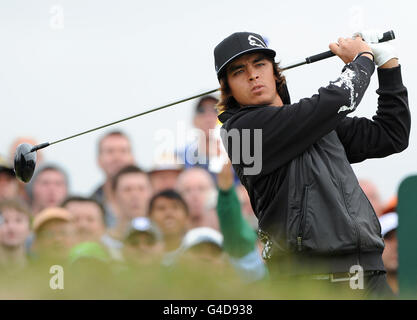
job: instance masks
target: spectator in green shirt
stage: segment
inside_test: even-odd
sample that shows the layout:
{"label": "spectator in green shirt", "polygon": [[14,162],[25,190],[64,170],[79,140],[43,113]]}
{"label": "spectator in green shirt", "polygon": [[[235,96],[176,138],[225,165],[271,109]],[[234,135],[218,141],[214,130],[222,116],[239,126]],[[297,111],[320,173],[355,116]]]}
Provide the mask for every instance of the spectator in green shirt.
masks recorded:
{"label": "spectator in green shirt", "polygon": [[217,180],[219,189],[217,207],[217,212],[220,226],[220,230],[223,235],[223,250],[228,253],[230,257],[230,261],[244,279],[249,282],[263,279],[267,274],[267,270],[256,245],[257,239],[257,234],[242,215],[239,200],[234,185],[234,178],[230,161],[229,161],[218,175]]}

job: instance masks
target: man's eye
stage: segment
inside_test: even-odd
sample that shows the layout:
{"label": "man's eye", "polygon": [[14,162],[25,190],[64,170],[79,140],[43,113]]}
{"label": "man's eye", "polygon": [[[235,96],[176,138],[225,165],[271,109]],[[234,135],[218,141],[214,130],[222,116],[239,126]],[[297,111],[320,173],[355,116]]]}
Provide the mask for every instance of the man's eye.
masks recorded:
{"label": "man's eye", "polygon": [[266,64],[264,63],[259,63],[255,65],[259,66],[264,66]]}
{"label": "man's eye", "polygon": [[236,71],[232,74],[235,76],[243,72],[243,70],[241,69]]}

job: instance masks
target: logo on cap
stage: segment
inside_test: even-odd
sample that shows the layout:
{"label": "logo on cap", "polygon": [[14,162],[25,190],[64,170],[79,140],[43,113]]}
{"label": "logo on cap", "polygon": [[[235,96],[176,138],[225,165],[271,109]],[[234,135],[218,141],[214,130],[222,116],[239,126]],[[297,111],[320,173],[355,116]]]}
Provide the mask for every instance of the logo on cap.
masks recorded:
{"label": "logo on cap", "polygon": [[266,44],[261,40],[253,35],[249,35],[248,37],[249,45],[254,46],[265,48],[267,48]]}

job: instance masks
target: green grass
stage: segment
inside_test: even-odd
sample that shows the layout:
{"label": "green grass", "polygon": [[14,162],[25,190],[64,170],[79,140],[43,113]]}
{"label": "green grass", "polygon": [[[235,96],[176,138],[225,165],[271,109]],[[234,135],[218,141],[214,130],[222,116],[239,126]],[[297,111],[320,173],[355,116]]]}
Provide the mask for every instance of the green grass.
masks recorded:
{"label": "green grass", "polygon": [[95,265],[85,265],[78,269],[64,265],[64,290],[52,290],[49,285],[50,280],[54,275],[49,273],[50,266],[54,264],[43,263],[32,267],[26,271],[1,277],[0,299],[139,299],[154,300],[158,299],[167,300],[179,299],[204,300],[242,299],[248,300],[291,299],[354,299],[358,298],[353,291],[328,287],[325,282],[273,281],[269,279],[257,283],[245,284],[238,278],[233,269],[228,267],[209,265],[185,265],[172,269],[168,269],[157,266],[145,266],[128,268],[120,265],[113,266],[112,270]]}

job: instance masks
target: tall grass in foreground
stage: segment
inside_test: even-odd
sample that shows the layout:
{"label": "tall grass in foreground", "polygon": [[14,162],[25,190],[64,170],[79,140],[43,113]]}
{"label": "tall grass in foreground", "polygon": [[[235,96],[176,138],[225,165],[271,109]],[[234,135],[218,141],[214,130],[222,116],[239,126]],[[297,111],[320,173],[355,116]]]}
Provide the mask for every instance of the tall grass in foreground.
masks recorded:
{"label": "tall grass in foreground", "polygon": [[63,266],[64,273],[63,278],[64,289],[51,289],[50,282],[55,275],[50,273],[50,267],[56,263],[36,263],[25,271],[0,275],[0,299],[148,299],[152,300],[161,299],[165,300],[178,299],[202,299],[206,300],[219,299],[245,299],[252,300],[263,299],[355,299],[360,298],[355,291],[343,289],[339,287],[329,287],[325,281],[299,281],[287,279],[277,280],[267,279],[250,284],[244,283],[230,266],[219,266],[203,264],[183,264],[173,268],[165,268],[158,265],[139,266],[115,265],[110,265],[94,262],[88,262],[75,266]]}

